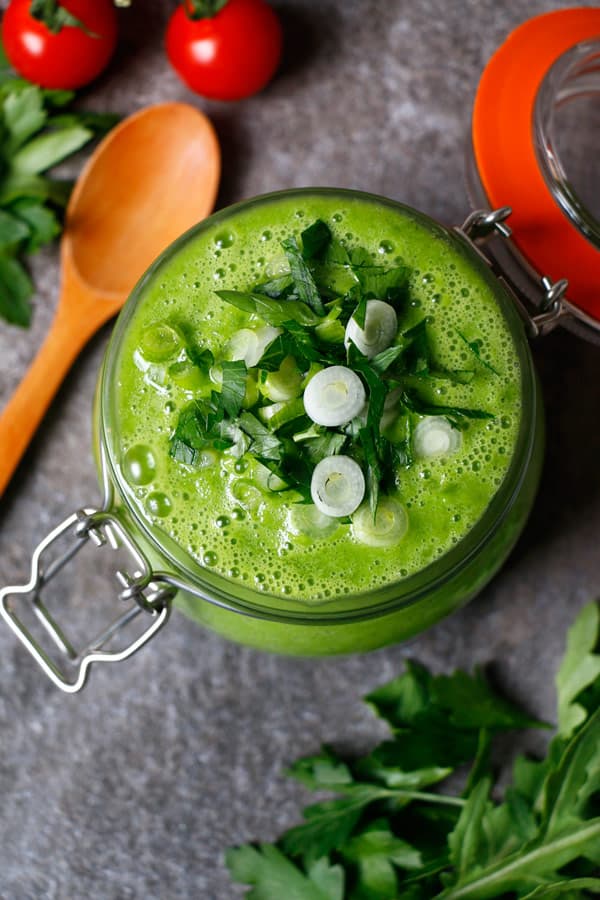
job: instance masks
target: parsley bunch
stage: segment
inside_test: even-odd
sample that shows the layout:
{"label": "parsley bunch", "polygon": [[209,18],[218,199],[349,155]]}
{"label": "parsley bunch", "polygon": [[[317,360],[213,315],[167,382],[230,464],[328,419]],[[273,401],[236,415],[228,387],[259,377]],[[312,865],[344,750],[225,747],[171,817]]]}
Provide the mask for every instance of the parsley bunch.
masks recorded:
{"label": "parsley bunch", "polygon": [[[408,662],[406,673],[372,692],[366,700],[389,725],[393,736],[360,759],[344,759],[329,748],[293,764],[290,774],[311,789],[332,792],[337,796],[306,808],[304,822],[285,833],[276,844],[250,844],[228,850],[225,860],[235,881],[254,886],[247,895],[252,900],[476,900],[515,898],[522,900],[579,900],[600,893],[600,658],[600,605],[593,603],[585,607],[568,633],[567,649],[556,679],[558,698],[558,729],[542,761],[519,757],[514,764],[512,784],[499,794],[489,756],[494,736],[508,730],[543,726],[494,691],[481,672],[434,676],[416,662]],[[443,783],[455,770],[466,771],[462,792],[450,793]]]}
{"label": "parsley bunch", "polygon": [[26,327],[30,324],[33,285],[24,263],[25,258],[53,239],[61,232],[61,215],[72,189],[72,182],[53,178],[44,173],[85,146],[92,138],[109,130],[118,120],[117,116],[66,109],[76,95],[70,91],[42,89],[14,75],[0,46],[0,317],[13,324]]}

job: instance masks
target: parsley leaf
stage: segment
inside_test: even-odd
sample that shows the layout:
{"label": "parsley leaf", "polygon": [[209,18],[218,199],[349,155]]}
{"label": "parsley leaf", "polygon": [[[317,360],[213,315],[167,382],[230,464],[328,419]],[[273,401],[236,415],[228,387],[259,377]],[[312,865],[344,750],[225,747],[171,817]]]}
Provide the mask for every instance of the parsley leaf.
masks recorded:
{"label": "parsley leaf", "polygon": [[223,361],[222,366],[223,378],[221,392],[221,400],[224,410],[230,417],[235,418],[240,412],[245,393],[247,376],[247,368],[243,360],[236,361]]}
{"label": "parsley leaf", "polygon": [[477,340],[469,341],[467,337],[460,331],[456,329],[458,335],[468,348],[479,364],[499,377],[500,374],[497,369],[493,367],[490,363],[483,359],[481,355],[481,341]]}
{"label": "parsley leaf", "polygon": [[295,237],[290,237],[281,242],[290,266],[290,273],[294,283],[297,294],[301,302],[305,304],[318,316],[323,316],[326,312],[309,267],[303,257]]}
{"label": "parsley leaf", "polygon": [[31,308],[29,300],[33,292],[33,286],[27,273],[19,260],[0,253],[0,315],[9,322],[26,328],[30,324],[31,316]]}
{"label": "parsley leaf", "polygon": [[289,299],[280,300],[260,293],[228,290],[215,292],[221,299],[246,312],[257,315],[270,325],[281,326],[290,321],[309,326],[316,325],[320,320],[306,303]]}
{"label": "parsley leaf", "polygon": [[438,415],[445,416],[455,427],[459,428],[464,427],[464,419],[490,419],[495,418],[493,414],[483,410],[452,406],[432,403],[424,399],[414,390],[408,389],[403,392],[402,396],[402,400],[406,407],[412,411],[424,415]]}
{"label": "parsley leaf", "polygon": [[330,869],[330,881],[324,887],[322,865],[306,875],[277,848],[268,844],[261,844],[255,847],[248,845],[227,850],[226,863],[235,881],[256,886],[251,893],[252,900],[321,900],[343,900],[343,871],[338,867],[333,867],[334,879],[332,886]]}
{"label": "parsley leaf", "polygon": [[281,440],[277,437],[256,418],[252,413],[245,411],[239,417],[239,424],[243,431],[253,440],[250,449],[253,455],[262,460],[273,460],[277,461],[281,460],[282,450]]}
{"label": "parsley leaf", "polygon": [[326,223],[321,220],[317,220],[301,233],[302,247],[302,252],[304,259],[309,260],[320,257],[327,249],[332,239],[332,235],[330,230]]}
{"label": "parsley leaf", "polygon": [[561,733],[567,737],[587,718],[587,711],[577,700],[584,691],[600,679],[600,654],[594,652],[600,642],[600,612],[597,603],[590,603],[583,610],[572,627],[568,630],[566,652],[556,676],[556,682],[558,697],[558,726]]}

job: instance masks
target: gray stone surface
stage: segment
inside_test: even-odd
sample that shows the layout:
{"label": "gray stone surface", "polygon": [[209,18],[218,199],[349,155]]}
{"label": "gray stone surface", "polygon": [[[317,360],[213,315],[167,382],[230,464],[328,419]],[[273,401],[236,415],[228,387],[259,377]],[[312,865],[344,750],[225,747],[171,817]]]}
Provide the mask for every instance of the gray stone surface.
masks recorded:
{"label": "gray stone surface", "polygon": [[[414,642],[361,657],[317,661],[277,658],[232,645],[175,615],[167,632],[127,664],[96,670],[83,695],[63,696],[45,679],[5,627],[0,629],[0,897],[4,900],[199,898],[222,900],[241,895],[229,882],[222,860],[226,846],[254,838],[271,838],[297,820],[304,793],[281,775],[289,761],[328,742],[361,751],[374,740],[378,727],[357,699],[370,688],[398,672],[407,653],[440,671],[492,660],[502,685],[537,715],[553,718],[553,673],[563,646],[565,630],[579,608],[599,591],[600,461],[600,350],[565,333],[557,333],[534,348],[547,403],[548,451],[542,486],[530,523],[506,567],[476,601]],[[280,0],[277,4],[286,28],[286,55],[280,74],[263,94],[237,105],[210,104],[190,95],[170,70],[162,54],[162,33],[172,1],[133,0],[133,9],[122,14],[122,46],[108,74],[82,98],[91,107],[127,113],[157,100],[180,99],[199,104],[213,119],[223,146],[224,170],[219,205],[263,192],[295,185],[324,184],[360,188],[398,198],[446,222],[461,222],[468,207],[463,180],[464,153],[475,86],[487,59],[512,28],[529,16],[568,5],[550,0],[485,0],[401,2]],[[96,376],[109,332],[107,328],[94,339],[74,367],[0,506],[0,582],[21,581],[27,572],[29,549],[70,510],[99,500],[91,454],[90,412]],[[49,326],[58,290],[57,253],[53,250],[39,255],[33,267],[38,290],[34,326],[27,334],[0,324],[0,400],[6,402]],[[70,579],[77,597],[108,595],[107,567],[92,555]]]}

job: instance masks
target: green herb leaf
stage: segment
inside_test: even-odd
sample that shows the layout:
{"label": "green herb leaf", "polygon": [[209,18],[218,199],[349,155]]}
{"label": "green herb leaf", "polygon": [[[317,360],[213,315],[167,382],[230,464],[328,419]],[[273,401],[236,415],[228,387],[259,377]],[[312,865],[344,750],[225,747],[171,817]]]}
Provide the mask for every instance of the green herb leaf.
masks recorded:
{"label": "green herb leaf", "polygon": [[331,242],[332,236],[331,232],[326,223],[321,220],[317,220],[311,225],[301,232],[302,247],[302,252],[304,259],[309,260],[320,257],[326,250]]}
{"label": "green herb leaf", "polygon": [[600,894],[600,878],[572,878],[568,876],[562,880],[540,886],[523,896],[523,900],[555,900],[559,898],[567,896],[569,900],[582,900],[587,895],[581,893],[581,891],[590,892],[595,895]]}
{"label": "green herb leaf", "polygon": [[252,440],[250,447],[250,452],[256,457],[261,460],[272,460],[277,461],[281,460],[282,452],[282,445],[280,439],[276,436],[259,421],[252,413],[245,411],[240,416],[238,421],[241,428]]}
{"label": "green herb leaf", "polygon": [[493,419],[494,415],[486,411],[482,410],[438,404],[434,404],[424,399],[415,390],[405,390],[402,395],[402,401],[408,409],[422,415],[438,415],[445,416],[455,427],[460,428],[464,427],[464,419]]}
{"label": "green herb leaf", "polygon": [[468,348],[479,364],[494,374],[498,376],[501,374],[491,364],[482,358],[481,351],[482,342],[477,339],[470,342],[462,332],[456,329],[458,335]]}
{"label": "green herb leaf", "polygon": [[293,440],[300,448],[300,452],[306,455],[310,470],[323,459],[328,456],[339,454],[346,444],[347,436],[339,432],[312,424],[307,430],[296,432],[293,436]]}
{"label": "green herb leaf", "polygon": [[345,790],[346,796],[314,804],[303,810],[306,822],[287,831],[281,842],[284,851],[294,857],[312,856],[318,858],[344,846],[348,840],[365,807],[378,800],[386,799],[394,794],[389,790],[371,785],[349,785]]}
{"label": "green herb leaf", "polygon": [[44,109],[41,91],[35,86],[31,85],[21,90],[8,93],[2,101],[2,121],[8,132],[9,140],[7,151],[9,156],[25,143],[29,138],[43,127],[47,118],[47,113]]}
{"label": "green herb leaf", "polygon": [[52,241],[61,232],[61,226],[53,211],[38,201],[25,199],[14,202],[11,208],[28,230],[26,252],[34,253],[43,245]]}
{"label": "green herb leaf", "polygon": [[350,257],[352,267],[365,296],[384,300],[397,307],[403,302],[407,294],[409,279],[409,269],[405,266],[399,266],[388,269],[380,265],[375,265],[369,253],[361,248],[357,248],[351,252]]}
{"label": "green herb leaf", "polygon": [[0,254],[0,316],[10,323],[23,327],[28,327],[31,319],[31,311],[30,298],[33,292],[33,285],[22,264],[16,259]]}
{"label": "green herb leaf", "polygon": [[10,172],[5,177],[0,179],[0,206],[10,206],[16,201],[22,199],[36,199],[42,202],[47,201],[60,208],[65,207],[73,186],[72,181],[63,181],[35,175],[27,175],[20,173]]}
{"label": "green herb leaf", "polygon": [[[255,886],[249,896],[254,900],[319,900],[341,900],[343,893],[333,893],[330,885],[324,890],[322,884],[322,872],[317,870],[317,882],[306,875],[273,845],[261,844],[256,847],[248,845],[227,850],[226,862],[234,881]],[[343,876],[339,869],[338,880]]]}
{"label": "green herb leaf", "polygon": [[47,133],[30,141],[15,154],[12,159],[12,168],[15,173],[27,175],[34,175],[42,173],[81,148],[94,136],[91,130],[78,125],[60,131]]}
{"label": "green herb leaf", "polygon": [[288,296],[294,287],[294,283],[291,275],[283,275],[257,285],[253,288],[253,293],[257,293],[264,294],[274,299],[281,299]]}
{"label": "green herb leaf", "polygon": [[8,212],[0,209],[0,251],[4,252],[16,247],[22,242],[29,238],[30,232],[30,228],[24,221]]}
{"label": "green herb leaf", "polygon": [[209,400],[196,400],[189,404],[181,411],[176,428],[170,440],[170,456],[178,461],[192,466],[197,464],[201,458],[202,450],[213,445],[215,440],[221,437],[219,426],[224,416],[224,410],[219,393],[213,392]]}
{"label": "green herb leaf", "polygon": [[267,323],[278,327],[292,321],[302,325],[311,326],[316,325],[320,320],[304,302],[289,300],[280,300],[256,293],[239,291],[224,290],[215,292],[221,299],[246,312],[260,317]]}
{"label": "green herb leaf", "polygon": [[382,819],[374,821],[360,834],[350,839],[341,850],[342,857],[358,867],[357,889],[358,895],[373,900],[388,900],[397,896],[397,868],[410,871],[420,869],[423,863],[421,853],[407,842],[395,836],[390,829],[389,823]]}
{"label": "green herb leaf", "polygon": [[311,272],[303,257],[295,237],[290,237],[281,242],[290,266],[290,273],[294,283],[296,292],[301,302],[305,304],[319,317],[325,315],[325,309]]}
{"label": "green herb leaf", "polygon": [[484,818],[491,808],[489,797],[491,786],[491,779],[485,777],[475,786],[464,807],[455,828],[449,837],[450,861],[455,867],[458,881],[473,870],[482,854],[485,838],[485,834],[482,826]]}
{"label": "green herb leaf", "polygon": [[353,779],[349,767],[339,759],[335,753],[329,748],[324,746],[318,755],[303,758],[295,762],[288,771],[289,775],[308,787],[314,789],[330,789],[334,787],[341,787],[352,783]]}
{"label": "green herb leaf", "polygon": [[593,602],[584,607],[573,626],[568,630],[566,652],[556,676],[556,682],[558,697],[558,725],[560,733],[567,738],[587,717],[587,710],[577,701],[581,694],[600,678],[600,654],[594,652],[598,647],[600,640],[600,611],[597,603]]}
{"label": "green herb leaf", "polygon": [[247,368],[244,362],[240,360],[238,361],[223,361],[222,366],[223,378],[221,392],[221,400],[224,410],[230,417],[235,418],[241,409],[245,394],[247,377]]}
{"label": "green herb leaf", "polygon": [[[79,126],[81,126],[92,131],[97,136],[102,136],[114,127],[120,121],[121,117],[117,114],[82,110],[72,113],[64,113],[60,115],[54,115],[48,119],[47,124],[49,129],[58,130],[64,130]],[[59,98],[54,97],[53,103]],[[70,92],[62,92],[67,95]]]}

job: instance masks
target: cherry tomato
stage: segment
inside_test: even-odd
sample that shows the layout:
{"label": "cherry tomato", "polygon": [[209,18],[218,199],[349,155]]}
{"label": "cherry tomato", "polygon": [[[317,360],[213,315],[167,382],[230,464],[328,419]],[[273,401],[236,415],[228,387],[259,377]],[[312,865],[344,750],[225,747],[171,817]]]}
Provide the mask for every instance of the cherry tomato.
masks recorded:
{"label": "cherry tomato", "polygon": [[170,62],[183,81],[195,92],[207,98],[221,100],[238,100],[260,91],[273,76],[281,56],[282,32],[279,20],[272,8],[263,0],[229,0],[218,12],[210,18],[192,19],[183,4],[179,5],[170,20],[166,34],[166,49]]}
{"label": "cherry tomato", "polygon": [[6,53],[13,67],[25,78],[46,88],[73,89],[83,86],[98,76],[108,63],[117,42],[117,16],[112,0],[60,0],[60,5],[85,26],[64,25],[56,32],[51,31],[45,23],[30,15],[31,0],[11,0],[6,10],[2,23],[2,39]]}

